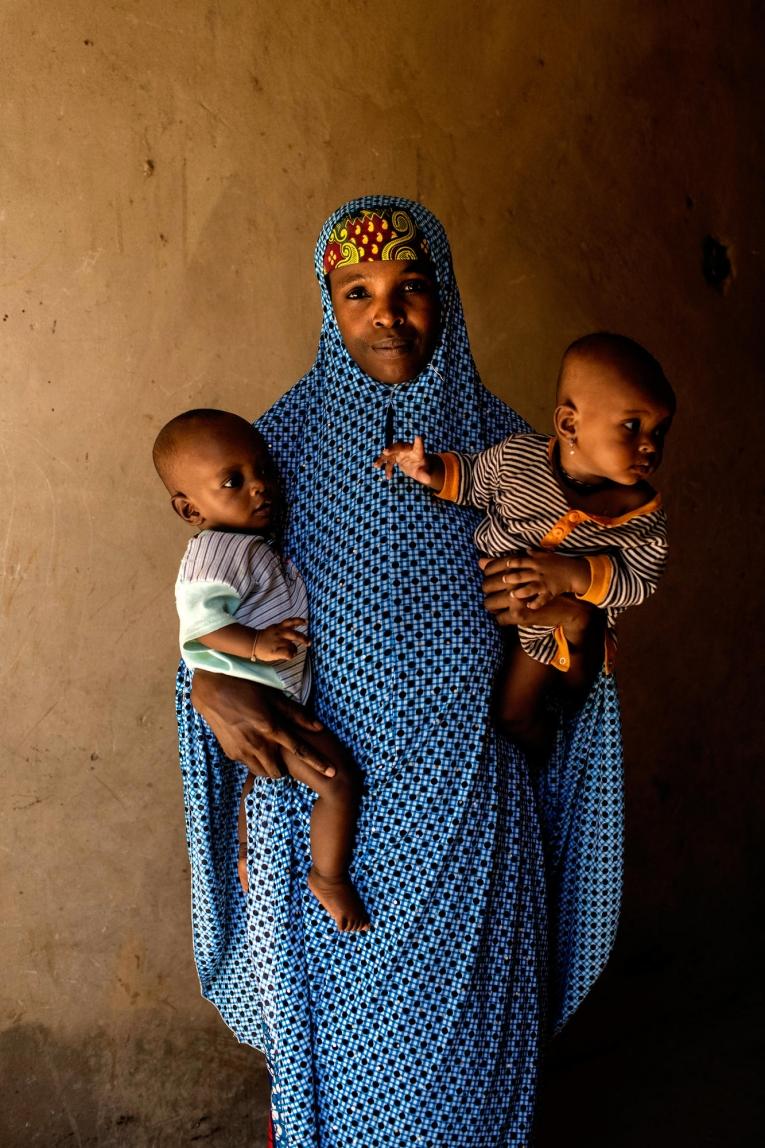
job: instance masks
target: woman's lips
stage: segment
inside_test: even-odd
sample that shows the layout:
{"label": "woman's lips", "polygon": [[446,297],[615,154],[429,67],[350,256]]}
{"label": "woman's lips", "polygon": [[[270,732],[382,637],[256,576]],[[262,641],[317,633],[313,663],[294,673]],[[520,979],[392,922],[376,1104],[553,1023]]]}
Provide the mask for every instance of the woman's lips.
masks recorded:
{"label": "woman's lips", "polygon": [[413,340],[401,339],[393,339],[382,341],[371,346],[372,350],[379,354],[392,357],[404,354],[410,353],[413,347]]}

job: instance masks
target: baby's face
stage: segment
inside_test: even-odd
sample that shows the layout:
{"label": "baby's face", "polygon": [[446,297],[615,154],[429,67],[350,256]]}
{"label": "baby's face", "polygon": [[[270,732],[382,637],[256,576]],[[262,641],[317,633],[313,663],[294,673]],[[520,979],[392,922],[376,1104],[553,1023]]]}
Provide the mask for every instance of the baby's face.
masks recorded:
{"label": "baby's face", "polygon": [[220,527],[255,533],[267,532],[277,509],[278,485],[273,464],[265,444],[258,432],[241,421],[233,419],[201,427],[193,435],[178,462],[175,472],[178,487],[197,513],[193,516],[182,514],[191,524],[206,528]]}
{"label": "baby's face", "polygon": [[576,429],[576,445],[573,455],[566,451],[565,441],[561,448],[564,467],[574,477],[587,482],[595,482],[605,479],[621,485],[633,485],[650,477],[661,463],[665,438],[671,426],[674,410],[667,400],[659,397],[648,387],[619,375],[614,367],[600,364],[581,364],[581,383],[576,387],[578,418]]}

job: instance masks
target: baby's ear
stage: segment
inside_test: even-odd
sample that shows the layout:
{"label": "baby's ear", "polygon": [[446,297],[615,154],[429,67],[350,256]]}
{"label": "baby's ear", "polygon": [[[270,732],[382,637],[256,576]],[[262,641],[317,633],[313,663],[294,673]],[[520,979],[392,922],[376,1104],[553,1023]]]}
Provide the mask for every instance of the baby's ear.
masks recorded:
{"label": "baby's ear", "polygon": [[571,404],[561,404],[555,408],[553,419],[554,423],[554,427],[557,435],[568,438],[576,435],[577,425],[577,411]]}
{"label": "baby's ear", "polygon": [[171,503],[176,513],[189,525],[199,526],[204,523],[204,518],[199,510],[191,503],[187,497],[181,494],[176,494],[171,499]]}

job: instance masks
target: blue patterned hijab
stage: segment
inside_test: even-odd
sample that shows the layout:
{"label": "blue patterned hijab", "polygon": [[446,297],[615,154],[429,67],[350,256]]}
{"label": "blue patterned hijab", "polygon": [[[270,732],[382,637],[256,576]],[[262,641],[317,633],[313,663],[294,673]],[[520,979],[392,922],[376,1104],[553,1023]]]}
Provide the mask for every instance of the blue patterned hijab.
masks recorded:
{"label": "blue patterned hijab", "polygon": [[[414,673],[424,660],[435,693],[454,686],[455,664],[486,692],[501,650],[498,629],[482,608],[479,573],[471,537],[478,515],[434,500],[431,494],[397,473],[389,482],[371,464],[386,442],[386,428],[399,440],[422,434],[429,449],[477,450],[524,426],[519,417],[483,387],[472,357],[448,242],[440,223],[419,203],[390,197],[367,197],[345,204],[326,221],[316,244],[315,267],[322,295],[323,323],[314,368],[257,423],[274,453],[284,481],[288,511],[286,547],[309,584],[319,715],[348,735],[347,722],[354,731],[352,747],[366,767],[377,772],[379,759],[378,717],[402,706],[401,730],[412,729],[408,698],[391,697],[389,671]],[[363,209],[404,207],[428,242],[441,305],[441,333],[430,361],[418,377],[393,387],[366,376],[347,351],[336,323],[322,261],[329,234],[338,221]],[[354,661],[353,688],[337,681],[337,662],[351,656],[347,636],[350,624],[355,654],[365,649],[371,670],[364,674],[362,661]],[[369,704],[366,732],[362,733],[362,711]]]}

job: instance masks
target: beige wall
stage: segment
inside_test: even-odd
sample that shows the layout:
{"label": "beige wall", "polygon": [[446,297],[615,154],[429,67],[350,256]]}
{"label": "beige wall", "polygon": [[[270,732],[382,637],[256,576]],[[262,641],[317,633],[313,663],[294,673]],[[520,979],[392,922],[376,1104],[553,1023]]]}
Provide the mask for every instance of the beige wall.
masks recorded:
{"label": "beige wall", "polygon": [[[696,943],[712,910],[741,934],[752,878],[755,730],[746,717],[755,694],[757,587],[750,568],[759,520],[737,492],[750,487],[761,422],[762,209],[758,34],[744,4],[586,0],[582,3],[328,0],[117,0],[2,0],[0,7],[0,292],[2,490],[3,928],[0,942],[3,1074],[11,1099],[0,1107],[2,1144],[181,1144],[205,1133],[215,1144],[257,1143],[263,1083],[254,1054],[238,1047],[198,992],[191,952],[181,796],[175,755],[172,686],[176,654],[172,585],[185,534],[168,509],[149,462],[152,439],[164,420],[190,405],[221,405],[255,417],[311,364],[320,313],[311,264],[314,238],[327,213],[348,196],[384,189],[423,199],[450,232],[475,352],[484,380],[540,427],[546,427],[557,360],[567,340],[602,326],[631,333],[658,354],[679,391],[680,412],[661,477],[673,521],[673,563],[659,597],[624,622],[622,666],[631,818],[628,923],[634,937],[684,931]],[[701,245],[709,233],[731,246],[736,276],[726,295],[711,289],[701,274]]]}

